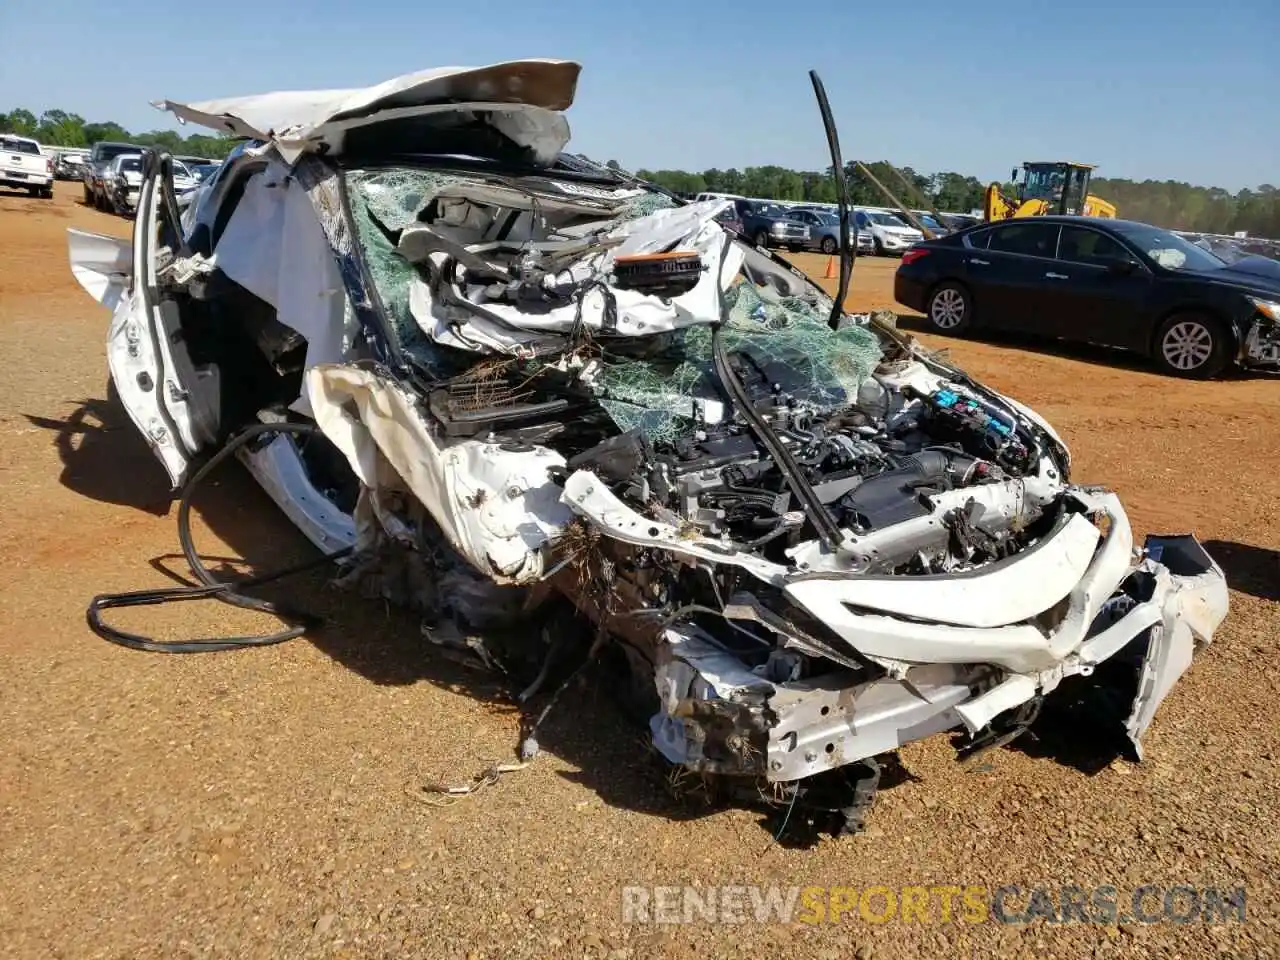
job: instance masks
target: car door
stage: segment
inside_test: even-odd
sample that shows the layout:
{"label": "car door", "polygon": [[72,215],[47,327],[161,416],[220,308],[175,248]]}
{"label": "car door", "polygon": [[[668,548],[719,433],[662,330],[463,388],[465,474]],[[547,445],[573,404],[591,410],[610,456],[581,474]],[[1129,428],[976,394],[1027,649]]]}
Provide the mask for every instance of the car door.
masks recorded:
{"label": "car door", "polygon": [[193,456],[217,439],[220,394],[217,367],[194,363],[182,334],[179,302],[164,293],[165,275],[181,246],[176,204],[172,195],[171,162],[167,155],[149,151],[144,156],[144,169],[132,239],[128,242],[81,231],[68,231],[72,271],[87,293],[113,310],[107,340],[108,363],[114,387],[129,417],[165,467],[176,490],[183,484]]}
{"label": "car door", "polygon": [[1149,327],[1146,321],[1146,304],[1151,292],[1152,276],[1150,271],[1120,240],[1101,230],[1085,225],[1063,225],[1059,241],[1056,262],[1046,273],[1054,288],[1051,307],[1058,336],[1123,348],[1145,350]]}
{"label": "car door", "polygon": [[1024,218],[1004,222],[968,237],[965,266],[974,300],[975,319],[980,325],[1000,329],[1021,330],[1038,333],[1050,333],[1047,317],[1051,295],[1045,273],[1053,267],[1059,224]]}

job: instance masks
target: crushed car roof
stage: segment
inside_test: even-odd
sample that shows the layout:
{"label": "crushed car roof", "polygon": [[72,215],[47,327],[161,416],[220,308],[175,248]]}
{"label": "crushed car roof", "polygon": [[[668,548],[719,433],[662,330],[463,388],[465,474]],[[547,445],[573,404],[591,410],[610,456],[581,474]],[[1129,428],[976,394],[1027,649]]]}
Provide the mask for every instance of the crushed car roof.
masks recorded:
{"label": "crushed car roof", "polygon": [[196,123],[231,135],[271,141],[288,161],[323,144],[331,154],[341,151],[344,132],[357,127],[431,113],[482,113],[517,145],[531,149],[539,159],[552,160],[569,140],[568,124],[560,113],[572,106],[581,65],[567,60],[531,59],[505,62],[482,67],[444,67],[415,72],[364,88],[277,92],[188,103],[167,100],[155,101],[154,106],[171,112],[182,121]]}

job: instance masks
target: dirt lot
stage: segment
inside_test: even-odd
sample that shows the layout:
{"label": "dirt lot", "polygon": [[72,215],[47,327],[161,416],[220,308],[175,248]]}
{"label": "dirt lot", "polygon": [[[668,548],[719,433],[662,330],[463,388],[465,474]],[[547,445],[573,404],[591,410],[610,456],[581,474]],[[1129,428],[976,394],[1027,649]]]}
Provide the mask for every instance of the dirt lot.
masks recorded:
{"label": "dirt lot", "polygon": [[[1108,483],[1122,494],[1138,533],[1194,530],[1224,566],[1232,585],[1230,620],[1163,706],[1145,742],[1147,761],[1086,770],[1078,759],[1032,741],[959,766],[945,737],[903,751],[909,781],[882,792],[867,835],[799,849],[772,843],[773,822],[745,810],[708,811],[676,803],[646,762],[642,736],[616,713],[606,693],[581,695],[551,716],[538,762],[472,798],[442,810],[411,803],[404,790],[429,778],[466,781],[490,758],[510,758],[519,721],[500,682],[439,658],[405,616],[299,585],[334,622],[313,637],[267,650],[189,657],[146,656],[109,646],[88,633],[82,611],[93,593],[170,583],[163,568],[182,570],[163,474],[107,394],[103,342],[108,316],[78,289],[67,269],[64,227],[124,234],[129,224],[79,206],[76,184],[59,184],[54,202],[0,194],[0,476],[6,504],[0,527],[0,957],[676,957],[1153,956],[1278,956],[1280,730],[1274,700],[1280,684],[1280,382],[1257,378],[1182,384],[1102,352],[941,341],[964,367],[1043,412],[1074,448],[1076,479]],[[1123,904],[1142,883],[1247,887],[1247,922],[983,925],[849,921],[840,925],[646,926],[622,924],[621,886],[624,884],[1021,885],[1020,911],[1032,886],[1115,884]],[[308,549],[238,470],[226,470],[202,503],[197,538],[204,551],[273,566]],[[179,637],[257,625],[217,604],[191,604],[124,614],[118,622]],[[893,262],[859,260],[851,307],[890,305]],[[820,276],[825,258],[801,258]]]}

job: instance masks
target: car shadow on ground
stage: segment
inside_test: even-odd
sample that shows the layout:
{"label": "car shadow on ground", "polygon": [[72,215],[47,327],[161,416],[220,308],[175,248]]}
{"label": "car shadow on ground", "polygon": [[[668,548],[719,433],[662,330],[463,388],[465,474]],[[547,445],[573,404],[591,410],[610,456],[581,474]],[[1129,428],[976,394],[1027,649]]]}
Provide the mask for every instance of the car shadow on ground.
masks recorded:
{"label": "car shadow on ground", "polygon": [[[1104,691],[1092,686],[1086,677],[1069,677],[1048,697],[1039,715],[1026,731],[1006,748],[1038,760],[1048,760],[1090,776],[1096,775],[1119,759],[1134,761],[1138,759],[1131,743],[1126,737],[1124,725],[1131,707],[1131,700],[1123,699],[1112,691]],[[1137,693],[1136,680],[1131,692]]]}
{"label": "car shadow on ground", "polygon": [[1202,545],[1223,570],[1230,588],[1264,600],[1280,602],[1280,551],[1231,541],[1207,540]]}
{"label": "car shadow on ground", "polygon": [[29,189],[14,187],[0,187],[0,199],[5,198],[25,198],[33,200],[43,200],[28,190]]}
{"label": "car shadow on ground", "polygon": [[115,399],[114,391],[109,389],[107,399],[86,399],[68,404],[70,411],[64,420],[25,413],[28,423],[52,433],[63,466],[60,481],[67,489],[98,501],[132,507],[161,517],[169,511],[171,499],[167,479],[159,464],[136,430],[125,411]]}
{"label": "car shadow on ground", "polygon": [[[1147,358],[1131,352],[1090,344],[1069,342],[1019,332],[983,329],[963,338],[950,338],[1013,348],[1101,365],[1147,373],[1156,373],[1154,366]],[[898,314],[898,324],[901,329],[942,337],[948,336],[933,329],[925,317],[915,314]]]}
{"label": "car shadow on ground", "polygon": [[[976,342],[1016,349],[1125,370],[1160,375],[1159,371],[1150,359],[1134,352],[1091,344],[1064,341],[1020,332],[996,330],[981,330],[962,338],[948,338],[963,342]],[[898,326],[904,330],[943,338],[948,335],[933,329],[925,317],[910,312],[897,315]],[[1280,374],[1266,370],[1247,370],[1230,365],[1217,379],[1280,379]]]}
{"label": "car shadow on ground", "polygon": [[[571,765],[561,776],[592,791],[611,806],[677,821],[698,819],[728,807],[750,806],[759,811],[762,834],[779,835],[782,844],[808,846],[826,829],[826,821],[780,803],[750,803],[708,792],[696,778],[677,773],[649,745],[647,719],[652,709],[632,695],[620,657],[611,646],[595,661],[584,664],[594,629],[565,602],[552,599],[519,625],[519,636],[527,648],[543,628],[573,634],[540,690],[523,706],[516,697],[537,671],[540,659],[507,672],[491,669],[456,648],[432,642],[420,616],[376,598],[333,588],[329,566],[252,589],[253,595],[320,618],[322,623],[302,638],[345,667],[378,685],[411,685],[423,681],[486,704],[498,715],[519,715],[525,732],[555,697],[555,703],[535,729],[538,747]],[[51,431],[63,463],[61,483],[82,496],[163,516],[178,514],[163,471],[110,390],[108,398],[81,400],[64,420],[27,414],[28,422]],[[214,471],[194,497],[195,548],[213,575],[227,579],[261,575],[315,559],[316,552],[239,465],[227,462]],[[139,588],[147,581],[141,566],[147,563],[176,583],[195,583],[179,545],[175,521],[174,548],[153,558],[137,557]],[[888,790],[911,777],[895,762],[882,772],[881,789]],[[226,547],[202,550],[199,531],[203,525]],[[93,587],[86,584],[86,605]]]}

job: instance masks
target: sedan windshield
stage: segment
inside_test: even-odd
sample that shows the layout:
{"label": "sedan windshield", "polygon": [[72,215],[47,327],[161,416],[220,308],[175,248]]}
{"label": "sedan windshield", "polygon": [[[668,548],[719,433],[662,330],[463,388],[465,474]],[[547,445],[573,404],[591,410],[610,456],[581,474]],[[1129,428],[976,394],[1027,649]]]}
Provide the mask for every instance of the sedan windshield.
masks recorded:
{"label": "sedan windshield", "polygon": [[1171,270],[1216,270],[1226,266],[1226,262],[1214,254],[1176,234],[1143,224],[1133,224],[1115,228],[1158,265]]}
{"label": "sedan windshield", "polygon": [[141,168],[141,157],[127,157],[120,160],[119,168],[120,172],[140,172]]}

